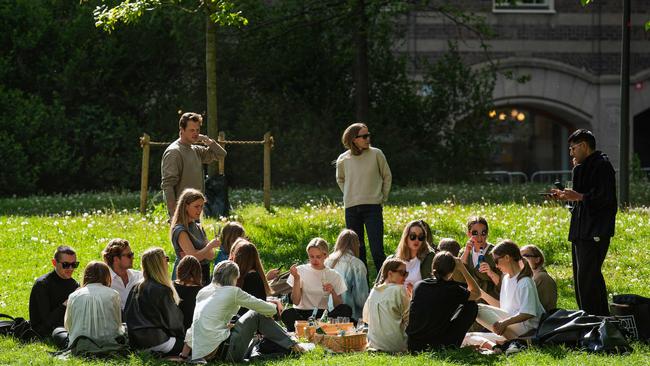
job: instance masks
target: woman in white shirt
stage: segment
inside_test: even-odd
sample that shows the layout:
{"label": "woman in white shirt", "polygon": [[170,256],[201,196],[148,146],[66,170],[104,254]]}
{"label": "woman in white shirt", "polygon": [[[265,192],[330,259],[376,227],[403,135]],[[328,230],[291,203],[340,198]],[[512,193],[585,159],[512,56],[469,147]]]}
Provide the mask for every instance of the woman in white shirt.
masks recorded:
{"label": "woman in white shirt", "polygon": [[[307,320],[313,313],[319,318],[325,310],[329,310],[330,317],[352,317],[352,308],[343,302],[342,295],[347,289],[347,285],[341,276],[335,271],[325,266],[325,261],[329,252],[327,241],[321,238],[313,238],[306,248],[309,258],[309,263],[299,266],[293,265],[290,269],[291,274],[286,282],[292,287],[291,297],[294,307],[283,311],[281,318],[288,331],[295,331],[295,320]],[[328,303],[331,296],[334,309],[328,309]]]}
{"label": "woman in white shirt", "polygon": [[[252,339],[258,333],[282,347],[297,352],[303,352],[302,348],[293,340],[289,336],[284,329],[271,318],[278,311],[277,304],[261,300],[247,293],[235,285],[240,274],[236,263],[227,260],[218,263],[214,270],[212,283],[200,290],[197,296],[195,309],[191,328],[187,331],[185,339],[185,346],[180,356],[184,359],[188,357],[190,350],[192,360],[204,359],[209,360],[215,359],[231,362],[243,362]],[[233,324],[231,320],[241,307],[251,309],[241,317]]]}
{"label": "woman in white shirt", "polygon": [[501,282],[500,297],[499,301],[481,289],[481,296],[489,305],[479,304],[477,322],[486,328],[492,331],[492,333],[477,332],[467,333],[463,345],[474,345],[482,348],[493,349],[497,344],[532,333],[539,326],[540,317],[544,314],[544,309],[540,302],[535,284],[532,278],[532,270],[527,261],[523,260],[518,246],[510,240],[504,240],[493,249],[492,255],[497,268],[504,274]]}
{"label": "woman in white shirt", "polygon": [[325,265],[340,274],[345,282],[347,287],[347,291],[343,292],[342,297],[343,302],[352,308],[352,318],[359,319],[362,315],[363,308],[369,293],[367,274],[367,269],[363,262],[358,258],[360,243],[359,239],[356,233],[349,229],[342,230],[337,239],[334,252],[325,261]]}
{"label": "woman in white shirt", "polygon": [[398,258],[388,258],[384,263],[380,271],[380,280],[371,291],[363,310],[363,319],[368,325],[368,344],[370,348],[387,352],[407,352],[407,337],[405,330],[408,324],[410,296],[403,284],[408,273],[406,269],[406,262]]}
{"label": "woman in white shirt", "polygon": [[100,343],[106,342],[115,343],[115,338],[123,336],[125,332],[121,319],[121,303],[119,293],[110,287],[111,279],[109,268],[105,263],[97,261],[91,261],[85,268],[81,287],[69,295],[68,302],[64,318],[64,325],[69,337],[69,344],[73,343],[78,336],[86,336]]}
{"label": "woman in white shirt", "polygon": [[431,277],[432,264],[435,253],[427,241],[427,229],[421,220],[415,220],[408,223],[404,229],[399,243],[396,249],[396,253],[388,258],[398,258],[404,260],[407,264],[408,277],[405,280],[405,285],[412,289],[413,285],[419,281]]}

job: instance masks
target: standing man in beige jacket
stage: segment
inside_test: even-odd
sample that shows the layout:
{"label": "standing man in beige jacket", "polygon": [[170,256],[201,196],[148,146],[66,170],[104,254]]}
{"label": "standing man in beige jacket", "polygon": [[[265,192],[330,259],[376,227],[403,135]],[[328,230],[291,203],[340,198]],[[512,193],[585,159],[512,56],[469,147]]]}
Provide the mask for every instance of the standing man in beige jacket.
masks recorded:
{"label": "standing man in beige jacket", "polygon": [[[170,217],[172,217],[176,207],[176,201],[184,189],[191,188],[204,192],[204,180],[203,165],[214,161],[226,155],[226,151],[215,141],[207,136],[199,134],[203,119],[199,113],[186,112],[179,119],[179,138],[167,147],[163,155],[161,165],[161,185]],[[206,146],[195,145],[201,143]]]}
{"label": "standing man in beige jacket", "polygon": [[383,246],[383,210],[382,205],[387,200],[392,181],[391,172],[383,152],[379,149],[370,146],[370,133],[368,127],[362,123],[354,123],[345,130],[342,137],[342,143],[348,150],[339,156],[336,162],[336,180],[343,193],[345,212],[346,227],[357,233],[360,243],[359,258],[367,265],[364,238],[364,225],[368,235],[369,246],[375,267],[378,271],[386,258]]}

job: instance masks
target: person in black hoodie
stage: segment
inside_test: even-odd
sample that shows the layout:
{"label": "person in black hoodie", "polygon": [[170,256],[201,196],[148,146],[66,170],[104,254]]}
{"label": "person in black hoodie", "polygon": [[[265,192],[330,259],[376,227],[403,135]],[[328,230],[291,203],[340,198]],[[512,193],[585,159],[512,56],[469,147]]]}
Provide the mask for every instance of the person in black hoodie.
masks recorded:
{"label": "person in black hoodie", "polygon": [[[63,326],[68,297],[73,292],[79,287],[79,283],[72,277],[74,271],[79,265],[75,251],[68,246],[60,246],[56,249],[52,263],[54,270],[38,278],[33,285],[30,296],[29,307],[30,322],[33,330],[37,332],[40,337],[45,338],[50,336],[55,328]],[[55,336],[55,343],[61,348],[65,347],[65,337],[58,339]]]}
{"label": "person in black hoodie", "polygon": [[129,341],[133,348],[157,353],[165,357],[179,354],[182,349],[185,333],[183,313],[178,306],[180,299],[168,275],[169,258],[161,248],[151,248],[144,252],[141,259],[143,274],[143,280],[133,287],[129,294],[125,308],[125,317],[127,325]]}
{"label": "person in black hoodie", "polygon": [[573,202],[571,210],[571,220],[568,239],[572,242],[573,277],[577,303],[580,309],[590,314],[604,316],[609,315],[607,291],[601,269],[608,250],[611,238],[614,234],[617,205],[615,171],[606,154],[596,150],[596,141],[594,136],[589,130],[579,129],[571,134],[568,139],[570,153],[576,165],[573,170],[572,189],[553,189],[553,194],[556,199]]}

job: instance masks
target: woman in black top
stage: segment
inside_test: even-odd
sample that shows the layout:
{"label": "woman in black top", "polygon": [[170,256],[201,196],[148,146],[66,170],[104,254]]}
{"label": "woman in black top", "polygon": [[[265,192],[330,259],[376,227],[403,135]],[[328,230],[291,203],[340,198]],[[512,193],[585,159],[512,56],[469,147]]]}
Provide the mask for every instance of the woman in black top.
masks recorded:
{"label": "woman in black top", "polygon": [[183,313],[184,321],[183,321],[185,329],[187,329],[192,325],[194,309],[196,304],[196,298],[198,291],[202,288],[201,284],[202,280],[202,267],[199,261],[194,256],[188,255],[181,259],[177,268],[177,279],[173,284],[181,300],[178,305]]}
{"label": "woman in black top", "polygon": [[169,258],[162,248],[151,248],[143,253],[141,261],[143,272],[143,280],[132,288],[127,299],[125,310],[125,318],[127,325],[129,341],[133,348],[159,353],[165,356],[178,355],[182,349],[185,333],[183,322],[183,314],[177,305],[180,300],[168,275]]}
{"label": "woman in black top", "polygon": [[[257,249],[254,244],[245,239],[240,238],[232,245],[230,258],[238,265],[240,271],[240,275],[238,279],[236,285],[249,294],[262,300],[266,301],[267,296],[271,293]],[[242,307],[237,314],[240,316],[246,313],[248,309]]]}
{"label": "woman in black top", "polygon": [[[450,346],[460,346],[465,335],[477,316],[478,306],[474,301],[480,297],[480,290],[476,281],[469,273],[461,261],[450,253],[442,250],[434,256],[432,267],[433,277],[419,282],[415,285],[410,306],[409,323],[406,329],[408,340],[408,349],[412,352],[419,352],[430,348]],[[460,272],[467,282],[467,289],[460,284],[451,280],[455,271]]]}

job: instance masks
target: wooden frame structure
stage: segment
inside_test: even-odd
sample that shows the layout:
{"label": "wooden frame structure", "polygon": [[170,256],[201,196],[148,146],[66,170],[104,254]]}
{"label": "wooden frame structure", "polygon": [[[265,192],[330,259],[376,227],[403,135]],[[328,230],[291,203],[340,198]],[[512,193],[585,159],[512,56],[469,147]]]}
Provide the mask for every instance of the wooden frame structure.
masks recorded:
{"label": "wooden frame structure", "polygon": [[[217,141],[225,150],[227,144],[248,145],[263,145],[264,158],[263,159],[263,199],[265,208],[270,211],[271,191],[271,150],[274,144],[274,139],[270,132],[264,134],[263,140],[259,141],[242,141],[226,140],[224,132],[220,132]],[[149,169],[150,151],[151,147],[167,147],[171,142],[159,142],[151,141],[150,135],[145,133],[139,139],[142,150],[141,184],[140,189],[140,210],[141,214],[145,214],[148,195]],[[219,174],[223,175],[225,168],[225,157],[218,159],[219,169],[218,167]]]}

